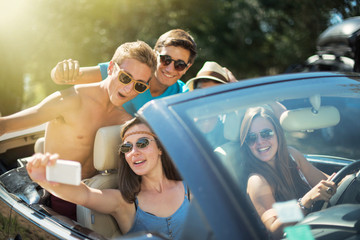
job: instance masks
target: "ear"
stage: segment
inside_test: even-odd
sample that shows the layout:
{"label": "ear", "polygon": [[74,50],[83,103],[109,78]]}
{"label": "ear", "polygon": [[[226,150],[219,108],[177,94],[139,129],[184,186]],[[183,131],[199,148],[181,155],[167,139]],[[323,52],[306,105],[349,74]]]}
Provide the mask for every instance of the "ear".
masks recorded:
{"label": "ear", "polygon": [[109,64],[107,72],[108,72],[108,75],[111,75],[114,69],[114,62],[112,61],[110,61]]}

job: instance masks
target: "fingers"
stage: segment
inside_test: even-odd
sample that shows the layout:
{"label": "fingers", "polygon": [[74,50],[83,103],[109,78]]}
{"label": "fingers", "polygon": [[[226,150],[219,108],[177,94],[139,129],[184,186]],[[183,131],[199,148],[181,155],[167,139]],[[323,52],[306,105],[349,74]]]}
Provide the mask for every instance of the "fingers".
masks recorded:
{"label": "fingers", "polygon": [[[322,200],[329,201],[331,197],[335,194],[337,189],[337,185],[333,182],[328,180],[324,180],[320,182],[319,192],[321,196]],[[328,178],[330,179],[334,176],[332,175]]]}
{"label": "fingers", "polygon": [[330,181],[331,182],[327,181],[324,184],[324,188],[326,193],[327,193],[330,198],[335,194],[337,189],[337,185],[334,182]]}
{"label": "fingers", "polygon": [[334,177],[336,175],[335,171],[333,174],[328,177],[327,181],[331,181]]}
{"label": "fingers", "polygon": [[68,82],[72,82],[78,77],[79,73],[79,65],[78,61],[70,59],[68,60],[63,61],[64,79],[68,81]]}
{"label": "fingers", "polygon": [[55,77],[58,82],[65,83],[74,83],[81,74],[80,71],[80,66],[78,61],[70,59],[66,60],[64,60],[60,62],[56,65],[55,73]]}
{"label": "fingers", "polygon": [[333,195],[335,190],[331,187],[328,187],[326,190],[327,193],[331,195]]}
{"label": "fingers", "polygon": [[32,160],[31,158],[27,165],[27,168],[34,168],[45,167],[48,165],[54,165],[59,157],[59,155],[57,154],[44,153],[46,154],[39,153],[37,153],[33,155]]}
{"label": "fingers", "polygon": [[[337,186],[334,182],[327,180],[322,180],[314,187],[307,193],[309,194],[307,194],[312,201],[324,200],[324,201],[328,202],[331,198],[336,192],[337,188]],[[334,176],[330,176],[329,179],[330,179]]]}
{"label": "fingers", "polygon": [[38,153],[33,155],[33,156],[26,165],[26,168],[28,172],[31,179],[36,182],[42,182],[46,181],[46,166],[55,164],[59,156],[56,154],[52,154],[48,153],[44,154]]}
{"label": "fingers", "polygon": [[62,71],[63,79],[64,81],[68,82],[70,80],[69,77],[69,72],[70,66],[68,65],[71,65],[71,62],[67,62],[72,60],[71,59],[67,60],[64,60],[62,63],[62,67],[63,73]]}
{"label": "fingers", "polygon": [[329,201],[332,196],[336,193],[336,190],[335,189],[331,187],[327,187],[327,188],[322,189],[321,195],[322,195],[323,200],[328,201]]}

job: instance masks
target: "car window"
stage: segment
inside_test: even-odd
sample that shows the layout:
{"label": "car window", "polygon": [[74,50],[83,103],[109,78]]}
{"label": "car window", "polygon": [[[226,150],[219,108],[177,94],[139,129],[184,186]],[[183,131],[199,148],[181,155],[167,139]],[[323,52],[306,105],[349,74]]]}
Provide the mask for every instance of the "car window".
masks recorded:
{"label": "car window", "polygon": [[[340,121],[333,126],[316,129],[308,129],[296,131],[285,131],[286,138],[289,146],[293,146],[302,152],[305,156],[311,155],[331,156],[331,159],[342,158],[356,160],[360,158],[360,149],[356,146],[360,139],[360,123],[356,117],[360,115],[359,85],[349,84],[326,79],[319,79],[318,83],[304,81],[296,85],[283,83],[278,89],[275,84],[241,90],[241,94],[235,91],[210,96],[191,101],[189,105],[183,104],[178,112],[183,113],[182,118],[186,120],[187,124],[203,143],[215,156],[214,160],[224,166],[231,176],[239,183],[239,188],[243,187],[240,183],[242,154],[240,150],[240,125],[245,110],[250,107],[263,106],[271,109],[274,104],[279,103],[285,106],[287,111],[292,111],[300,109],[322,110],[328,107],[339,113]],[[303,123],[308,121],[312,124],[310,119],[304,119]],[[331,122],[332,119],[324,120]]]}

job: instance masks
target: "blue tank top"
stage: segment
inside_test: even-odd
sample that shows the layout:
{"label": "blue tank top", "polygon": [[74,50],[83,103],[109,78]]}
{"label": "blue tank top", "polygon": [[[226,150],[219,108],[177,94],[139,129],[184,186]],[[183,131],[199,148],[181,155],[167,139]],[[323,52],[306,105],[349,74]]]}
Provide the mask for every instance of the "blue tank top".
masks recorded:
{"label": "blue tank top", "polygon": [[131,228],[128,233],[136,232],[141,231],[146,231],[157,232],[165,234],[169,239],[180,239],[185,220],[189,206],[189,201],[188,191],[186,186],[184,182],[183,182],[185,190],[185,195],[184,200],[181,206],[177,209],[175,213],[168,217],[158,217],[154,215],[144,211],[138,206],[138,199],[135,200],[136,212],[134,224]]}

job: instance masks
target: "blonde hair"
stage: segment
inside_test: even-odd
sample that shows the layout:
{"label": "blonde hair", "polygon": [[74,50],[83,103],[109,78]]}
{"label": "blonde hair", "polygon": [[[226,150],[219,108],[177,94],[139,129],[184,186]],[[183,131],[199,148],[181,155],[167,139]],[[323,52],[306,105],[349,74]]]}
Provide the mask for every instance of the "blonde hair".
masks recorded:
{"label": "blonde hair", "polygon": [[135,42],[128,42],[123,44],[118,47],[113,56],[112,61],[117,63],[120,66],[125,59],[134,59],[149,66],[153,74],[155,72],[157,63],[156,58],[154,52],[148,44],[142,41],[139,40]]}

